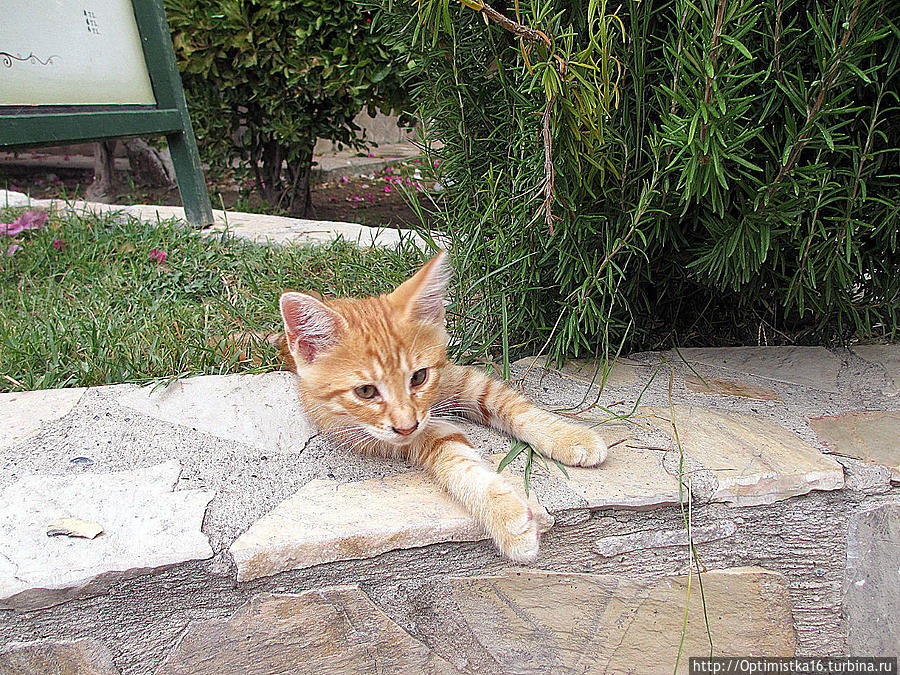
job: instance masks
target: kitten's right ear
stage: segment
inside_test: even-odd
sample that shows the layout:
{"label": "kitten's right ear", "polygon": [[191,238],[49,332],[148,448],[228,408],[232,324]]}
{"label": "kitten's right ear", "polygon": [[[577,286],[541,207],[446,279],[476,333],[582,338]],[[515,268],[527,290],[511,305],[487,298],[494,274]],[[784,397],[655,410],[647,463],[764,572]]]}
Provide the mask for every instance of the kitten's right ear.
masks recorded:
{"label": "kitten's right ear", "polygon": [[290,352],[298,363],[310,363],[324,350],[336,343],[345,324],[344,319],[320,300],[310,295],[294,292],[285,292],[280,296],[279,305],[284,324],[286,341]]}

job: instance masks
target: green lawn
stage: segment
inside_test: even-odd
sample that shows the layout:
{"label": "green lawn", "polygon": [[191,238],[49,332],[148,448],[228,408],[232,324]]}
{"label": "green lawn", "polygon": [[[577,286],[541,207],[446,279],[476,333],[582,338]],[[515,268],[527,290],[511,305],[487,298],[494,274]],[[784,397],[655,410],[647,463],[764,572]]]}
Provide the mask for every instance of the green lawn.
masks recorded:
{"label": "green lawn", "polygon": [[[3,255],[12,240],[3,234],[0,243],[0,391],[140,382],[185,375],[267,371],[279,366],[275,349],[261,340],[252,340],[250,359],[227,337],[239,333],[280,331],[277,300],[282,289],[315,290],[325,295],[352,295],[384,292],[405,279],[425,258],[411,246],[399,251],[377,248],[361,249],[341,241],[322,246],[282,247],[256,245],[227,236],[203,237],[171,222],[149,225],[128,217],[53,215],[44,228],[15,237],[22,247],[11,256]],[[0,209],[0,223],[9,223],[24,210]],[[151,251],[166,252],[163,263]]]}

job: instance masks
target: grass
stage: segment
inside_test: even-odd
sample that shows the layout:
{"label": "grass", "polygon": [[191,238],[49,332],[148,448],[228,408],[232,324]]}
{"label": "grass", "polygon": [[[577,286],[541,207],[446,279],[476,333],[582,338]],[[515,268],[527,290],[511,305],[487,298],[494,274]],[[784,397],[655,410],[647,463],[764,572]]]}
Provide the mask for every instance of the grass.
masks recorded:
{"label": "grass", "polygon": [[[177,376],[267,371],[279,367],[275,349],[257,337],[252,338],[250,359],[229,335],[265,333],[281,330],[276,299],[284,289],[315,290],[325,295],[353,295],[385,292],[403,280],[423,262],[424,256],[410,244],[399,249],[359,248],[340,240],[323,246],[280,247],[252,244],[227,235],[205,237],[170,222],[151,224],[109,215],[77,215],[71,213],[53,214],[44,229],[25,233],[20,250],[12,256],[0,256],[0,391],[10,391],[150,381]],[[0,209],[0,222],[11,222],[23,209]],[[164,263],[150,257],[153,249],[167,253]],[[60,251],[53,247],[53,241],[65,242]]]}

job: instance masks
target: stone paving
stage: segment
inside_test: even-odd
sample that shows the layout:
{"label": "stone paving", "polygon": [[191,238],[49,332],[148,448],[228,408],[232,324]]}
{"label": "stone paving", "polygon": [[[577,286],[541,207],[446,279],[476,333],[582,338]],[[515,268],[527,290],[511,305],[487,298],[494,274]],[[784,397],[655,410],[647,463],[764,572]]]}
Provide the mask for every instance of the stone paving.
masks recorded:
{"label": "stone paving", "polygon": [[[409,240],[420,248],[429,247],[424,239],[411,230],[383,227],[372,227],[354,223],[310,220],[262,214],[213,209],[214,225],[202,231],[207,236],[220,234],[226,231],[236,237],[259,243],[266,243],[279,245],[328,243],[338,238],[361,245],[398,246]],[[79,200],[32,199],[23,193],[0,189],[0,206],[18,207],[23,206],[49,210],[67,210],[77,214],[115,214],[153,223],[168,220],[184,221],[185,216],[184,207],[157,205],[117,205]]]}
{"label": "stone paving", "polygon": [[[46,672],[51,666],[77,673],[269,673],[288,663],[347,672],[421,672],[671,672],[687,603],[689,620],[686,642],[694,656],[709,650],[695,583],[688,594],[688,539],[679,504],[691,496],[692,542],[711,560],[703,580],[716,654],[886,653],[900,644],[896,591],[900,446],[900,399],[893,387],[900,345],[874,349],[746,348],[634,354],[611,367],[584,360],[557,370],[528,358],[512,365],[517,383],[539,404],[597,424],[612,448],[603,468],[558,470],[535,463],[530,483],[534,509],[549,511],[541,555],[532,569],[517,568],[499,558],[478,525],[420,471],[401,462],[359,458],[321,437],[301,413],[290,373],[196,377],[161,387],[126,385],[0,395],[0,674]],[[153,620],[126,617],[133,587],[151,589],[173,573],[189,579],[152,602],[179,607],[177,620],[161,609]],[[509,441],[493,431],[466,424],[467,433],[495,464],[506,453]],[[96,538],[48,536],[48,526],[60,518],[75,518],[103,528]],[[130,642],[96,621],[142,621],[154,639]],[[105,595],[130,599],[101,620],[93,608]],[[524,454],[505,469],[522,485]],[[822,518],[810,517],[806,504],[822,504]],[[822,547],[832,555],[804,553],[805,546]]]}

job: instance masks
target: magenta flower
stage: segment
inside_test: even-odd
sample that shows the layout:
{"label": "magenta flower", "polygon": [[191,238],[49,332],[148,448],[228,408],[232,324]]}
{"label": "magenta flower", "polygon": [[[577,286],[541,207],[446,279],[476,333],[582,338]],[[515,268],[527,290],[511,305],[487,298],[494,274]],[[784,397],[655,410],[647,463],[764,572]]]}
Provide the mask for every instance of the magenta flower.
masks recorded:
{"label": "magenta flower", "polygon": [[375,156],[375,154],[373,153],[368,153],[367,157],[370,158],[374,158]]}
{"label": "magenta flower", "polygon": [[389,186],[391,185],[385,185],[384,188],[383,187],[385,193],[392,193],[393,191],[393,189]]}
{"label": "magenta flower", "polygon": [[54,240],[52,243],[52,247],[57,251],[61,251],[67,244],[64,241],[60,240]]}
{"label": "magenta flower", "polygon": [[349,182],[350,179],[346,176],[341,176],[340,178],[340,182],[345,183]]}
{"label": "magenta flower", "polygon": [[149,257],[157,262],[161,264],[165,262],[168,256],[167,252],[160,250],[156,249],[152,249],[149,253]]}
{"label": "magenta flower", "polygon": [[23,247],[17,244],[12,244],[7,247],[5,252],[5,256],[9,257],[13,255]]}
{"label": "magenta flower", "polygon": [[24,213],[12,223],[6,224],[0,222],[0,235],[4,234],[10,236],[14,236],[26,230],[34,230],[41,229],[47,221],[48,213],[44,211],[34,210],[29,210]]}

